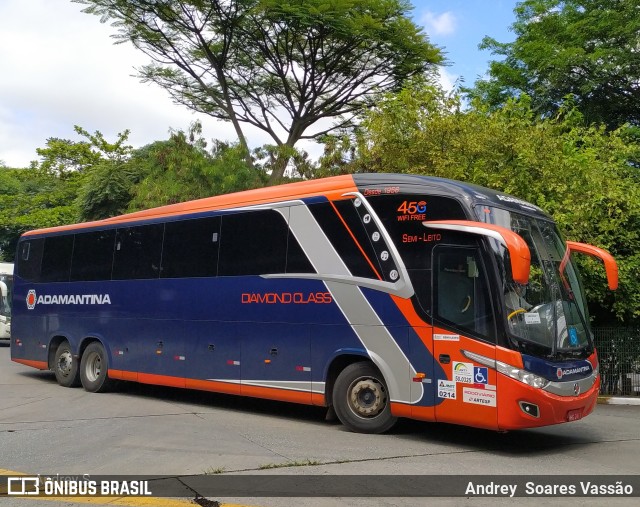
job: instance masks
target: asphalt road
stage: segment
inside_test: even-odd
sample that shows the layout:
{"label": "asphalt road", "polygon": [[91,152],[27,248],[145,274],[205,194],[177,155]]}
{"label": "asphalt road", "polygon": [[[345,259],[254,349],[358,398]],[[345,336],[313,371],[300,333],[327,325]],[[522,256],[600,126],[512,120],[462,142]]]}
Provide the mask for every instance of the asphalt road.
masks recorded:
{"label": "asphalt road", "polygon": [[[0,469],[30,474],[93,475],[152,475],[245,474],[249,481],[268,474],[345,476],[350,474],[367,476],[432,474],[541,475],[640,475],[640,406],[599,405],[592,415],[583,420],[563,425],[503,434],[443,424],[402,421],[386,435],[364,435],[347,432],[339,423],[325,421],[323,409],[215,394],[125,383],[117,393],[92,394],[80,389],[67,389],[57,386],[53,374],[10,362],[9,346],[0,343]],[[224,498],[228,501],[262,506],[305,505],[497,505],[509,499],[470,498],[438,499],[371,498],[309,499],[271,498]],[[551,498],[519,499],[522,505],[556,505],[563,501]],[[1,499],[1,505],[38,505],[34,500]],[[603,505],[603,498],[580,499],[581,505]],[[637,502],[626,499],[608,499],[606,503],[632,505]]]}

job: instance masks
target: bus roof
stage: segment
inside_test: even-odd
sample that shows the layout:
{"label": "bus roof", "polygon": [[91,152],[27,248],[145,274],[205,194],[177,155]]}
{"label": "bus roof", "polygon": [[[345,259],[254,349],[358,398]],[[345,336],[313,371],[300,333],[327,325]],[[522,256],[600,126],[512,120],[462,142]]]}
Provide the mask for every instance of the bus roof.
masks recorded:
{"label": "bus roof", "polygon": [[382,173],[374,174],[358,174],[354,175],[355,182],[359,189],[366,195],[366,188],[388,188],[398,184],[402,193],[413,193],[417,194],[426,193],[451,197],[466,200],[469,205],[487,205],[504,208],[521,213],[532,214],[545,219],[552,219],[549,215],[537,206],[524,200],[508,194],[477,185],[460,181],[430,176]]}
{"label": "bus roof", "polygon": [[549,218],[541,209],[534,205],[509,195],[476,185],[447,179],[427,176],[385,173],[345,175],[286,184],[216,196],[153,208],[101,220],[29,231],[24,236],[79,229],[114,225],[160,218],[267,204],[323,196],[332,200],[342,199],[345,193],[360,192],[369,195],[373,192],[390,188],[398,189],[396,193],[409,193],[414,194],[427,193],[451,197],[464,200],[470,205],[483,204],[511,209],[515,211],[539,215]]}

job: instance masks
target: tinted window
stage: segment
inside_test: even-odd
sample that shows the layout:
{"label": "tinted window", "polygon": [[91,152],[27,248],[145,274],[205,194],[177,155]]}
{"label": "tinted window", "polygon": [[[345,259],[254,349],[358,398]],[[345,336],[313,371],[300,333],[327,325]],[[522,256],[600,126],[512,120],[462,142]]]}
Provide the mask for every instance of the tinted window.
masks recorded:
{"label": "tinted window", "polygon": [[113,279],[147,279],[159,277],[163,235],[163,224],[148,225],[124,228],[117,230],[115,246],[113,272]]}
{"label": "tinted window", "polygon": [[74,241],[74,235],[67,235],[63,236],[53,236],[45,238],[40,280],[42,282],[64,282],[69,281],[71,261]]}
{"label": "tinted window", "polygon": [[485,273],[478,249],[449,247],[434,248],[435,291],[434,304],[435,316],[444,323],[479,336],[495,341],[495,330],[492,307],[490,301],[489,290]]}
{"label": "tinted window", "polygon": [[368,200],[379,216],[390,235],[408,269],[428,269],[430,265],[430,258],[431,248],[451,236],[448,232],[426,228],[422,222],[431,220],[454,219],[466,219],[462,206],[454,199],[438,196],[403,194],[389,196],[373,197]]}
{"label": "tinted window", "polygon": [[347,266],[353,276],[378,279],[379,278],[356,241],[330,203],[322,203],[310,206],[309,208],[315,218],[318,222],[340,256]]}
{"label": "tinted window", "polygon": [[220,231],[220,217],[207,218],[170,222],[166,224],[162,261],[162,270],[161,277],[166,278],[193,277],[208,277],[217,275],[218,254]]}
{"label": "tinted window", "polygon": [[222,216],[221,242],[218,275],[223,276],[231,276],[284,273],[286,268],[286,255],[288,231],[288,226],[282,215],[276,211],[270,210],[264,210]]}
{"label": "tinted window", "polygon": [[291,230],[289,232],[287,251],[287,258],[286,273],[316,273],[316,271]]}
{"label": "tinted window", "polygon": [[39,281],[44,244],[44,239],[30,239],[20,243],[18,247],[16,272],[18,276],[28,281],[35,282]]}
{"label": "tinted window", "polygon": [[115,230],[110,230],[76,234],[71,269],[71,281],[110,280],[112,268],[115,236]]}
{"label": "tinted window", "polygon": [[[367,210],[364,206],[355,207],[353,198],[348,200],[334,202],[334,204],[340,215],[346,224],[362,254],[366,256],[367,263],[374,269],[376,277],[382,277],[383,269],[379,260],[379,252],[386,249],[384,241],[380,235],[375,233],[378,229],[373,220],[369,218],[365,219],[369,214]],[[367,220],[366,225],[364,220]]]}

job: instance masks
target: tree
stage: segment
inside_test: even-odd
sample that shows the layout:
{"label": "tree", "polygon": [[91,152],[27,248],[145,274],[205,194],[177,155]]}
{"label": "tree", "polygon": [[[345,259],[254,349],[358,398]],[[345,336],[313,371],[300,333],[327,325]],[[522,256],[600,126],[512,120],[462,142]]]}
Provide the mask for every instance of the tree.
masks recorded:
{"label": "tree", "polygon": [[627,161],[640,159],[640,144],[629,137],[625,128],[607,132],[603,127],[588,126],[578,110],[568,106],[553,117],[542,119],[535,113],[528,95],[509,100],[502,109],[492,110],[480,102],[473,102],[468,109],[461,108],[461,96],[447,94],[435,87],[414,87],[380,98],[377,106],[364,116],[359,137],[336,139],[323,159],[325,174],[354,171],[397,172],[432,175],[470,182],[509,193],[538,205],[552,215],[568,239],[594,244],[609,250],[617,259],[620,270],[620,288],[614,294],[607,290],[604,271],[598,263],[589,259],[581,260],[589,299],[593,303],[592,312],[600,324],[615,318],[622,320],[640,319],[640,173]]}
{"label": "tree", "polygon": [[408,77],[431,72],[443,59],[440,50],[428,42],[427,37],[409,17],[410,5],[407,0],[192,0],[151,2],[146,0],[74,0],[87,6],[83,12],[99,15],[102,21],[111,20],[118,31],[116,41],[132,43],[154,62],[139,69],[139,76],[166,89],[175,101],[194,110],[231,123],[249,162],[248,145],[243,125],[256,127],[270,136],[279,152],[271,174],[271,182],[281,180],[293,148],[300,139],[315,139],[334,128],[327,123],[332,120],[342,127],[351,125],[354,113],[370,102],[375,91],[398,89]]}
{"label": "tree", "polygon": [[86,140],[74,141],[65,139],[53,138],[47,139],[45,148],[37,148],[36,151],[41,158],[40,162],[32,162],[32,167],[37,168],[45,172],[64,176],[73,172],[82,172],[86,169],[105,159],[117,163],[121,162],[127,158],[132,148],[126,144],[130,131],[126,130],[118,134],[118,139],[113,143],[109,143],[99,131],[91,134],[83,128],[76,125],[73,130]]}
{"label": "tree", "polygon": [[126,163],[131,155],[132,147],[126,144],[129,134],[129,130],[119,133],[115,142],[111,143],[105,139],[102,133],[97,131],[93,134],[78,126],[74,126],[74,131],[85,139],[80,141],[52,138],[47,139],[46,148],[37,148],[37,152],[41,158],[41,162],[32,162],[32,169],[64,179],[71,177],[78,179],[77,206],[76,220],[94,220],[113,216],[125,208],[130,198],[128,194],[123,195],[123,181],[133,177],[125,170]]}
{"label": "tree", "polygon": [[207,144],[201,136],[201,125],[196,121],[186,132],[180,130],[172,132],[169,140],[155,142],[135,152],[126,168],[130,173],[139,176],[140,180],[129,187],[131,198],[126,207],[128,211],[132,211],[243,190],[260,187],[266,183],[264,173],[247,164],[245,160],[245,149],[238,145],[232,146],[217,141],[212,150],[207,152]]}
{"label": "tree", "polygon": [[501,43],[489,37],[484,38],[480,46],[505,59],[490,62],[489,79],[478,81],[470,92],[472,96],[481,97],[494,107],[504,105],[507,99],[526,93],[531,97],[534,110],[547,116],[552,115],[561,108],[565,97],[570,97],[588,122],[605,123],[610,130],[627,123],[640,127],[640,60],[638,53],[640,46],[640,11],[637,0],[524,0],[515,8],[516,20],[512,27],[517,39],[510,43]]}
{"label": "tree", "polygon": [[73,223],[77,220],[78,213],[75,204],[80,183],[80,173],[72,173],[63,178],[58,175],[35,168],[29,169],[2,169],[0,180],[0,257],[10,261],[14,259],[16,245],[20,235],[28,230]]}
{"label": "tree", "polygon": [[[94,204],[99,209],[100,203],[87,197],[102,192],[102,200],[107,202],[112,198],[113,188],[100,186],[95,175],[110,168],[119,169],[126,161],[132,148],[126,144],[129,130],[119,134],[115,143],[109,143],[99,131],[92,134],[76,125],[73,129],[85,139],[78,141],[55,138],[47,139],[46,146],[36,150],[42,159],[32,162],[28,169],[0,169],[0,255],[5,259],[12,259],[19,236],[29,230],[73,223],[79,220],[101,218],[109,214],[86,211]],[[117,171],[112,173],[119,176]]]}

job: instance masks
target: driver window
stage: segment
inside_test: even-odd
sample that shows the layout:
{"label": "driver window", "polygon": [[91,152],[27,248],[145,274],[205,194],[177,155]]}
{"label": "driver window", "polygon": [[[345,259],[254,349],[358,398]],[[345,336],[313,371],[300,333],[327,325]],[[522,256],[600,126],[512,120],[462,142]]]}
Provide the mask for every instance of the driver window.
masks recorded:
{"label": "driver window", "polygon": [[475,335],[495,342],[495,326],[486,277],[478,249],[447,247],[438,247],[436,250],[434,272],[435,279],[434,316],[445,323],[458,329],[463,333]]}

